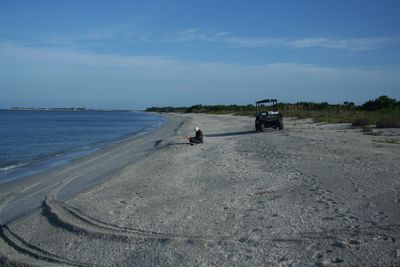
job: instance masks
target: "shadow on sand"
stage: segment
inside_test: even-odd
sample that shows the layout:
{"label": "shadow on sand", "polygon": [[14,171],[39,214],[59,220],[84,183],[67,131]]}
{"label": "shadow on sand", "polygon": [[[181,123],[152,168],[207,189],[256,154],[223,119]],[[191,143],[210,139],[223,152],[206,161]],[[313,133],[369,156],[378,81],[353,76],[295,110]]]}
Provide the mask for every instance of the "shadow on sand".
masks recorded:
{"label": "shadow on sand", "polygon": [[173,142],[169,143],[161,147],[167,147],[179,145],[189,145],[189,143],[187,142]]}
{"label": "shadow on sand", "polygon": [[161,145],[161,142],[164,140],[157,140],[154,144],[154,148],[158,148],[162,147],[163,148],[171,146],[180,145],[189,145],[189,143],[187,142],[170,142],[164,145]]}
{"label": "shadow on sand", "polygon": [[229,132],[223,133],[209,134],[203,135],[206,137],[222,137],[235,136],[242,135],[255,134],[255,131],[241,131],[239,132]]}

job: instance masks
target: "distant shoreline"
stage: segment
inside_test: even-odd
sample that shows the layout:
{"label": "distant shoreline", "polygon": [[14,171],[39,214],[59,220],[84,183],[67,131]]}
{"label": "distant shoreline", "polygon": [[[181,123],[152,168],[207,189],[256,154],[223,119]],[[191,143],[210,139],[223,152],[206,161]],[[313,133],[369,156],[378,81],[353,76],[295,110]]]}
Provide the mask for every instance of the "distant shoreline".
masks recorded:
{"label": "distant shoreline", "polygon": [[143,110],[139,110],[119,109],[92,109],[75,107],[67,108],[62,108],[64,107],[58,108],[36,108],[12,107],[14,108],[4,109],[0,109],[0,111],[66,111],[81,112],[92,111],[111,112],[143,112]]}

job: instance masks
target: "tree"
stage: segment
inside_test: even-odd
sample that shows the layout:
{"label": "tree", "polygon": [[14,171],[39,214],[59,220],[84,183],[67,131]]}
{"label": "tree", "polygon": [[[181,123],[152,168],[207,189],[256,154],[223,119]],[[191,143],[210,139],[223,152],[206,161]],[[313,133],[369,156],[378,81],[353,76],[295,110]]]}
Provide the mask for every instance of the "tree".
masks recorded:
{"label": "tree", "polygon": [[370,100],[364,103],[361,107],[363,109],[368,111],[372,111],[386,109],[394,109],[396,106],[396,100],[384,95],[379,97],[374,100]]}

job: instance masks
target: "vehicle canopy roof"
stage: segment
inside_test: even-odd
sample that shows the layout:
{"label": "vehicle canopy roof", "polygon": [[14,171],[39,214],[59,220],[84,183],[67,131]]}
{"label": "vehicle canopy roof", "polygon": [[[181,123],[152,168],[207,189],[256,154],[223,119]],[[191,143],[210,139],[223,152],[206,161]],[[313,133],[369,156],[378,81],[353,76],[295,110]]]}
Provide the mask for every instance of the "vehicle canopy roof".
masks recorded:
{"label": "vehicle canopy roof", "polygon": [[256,104],[269,103],[273,102],[272,103],[277,102],[277,100],[275,99],[265,99],[263,100],[257,101]]}

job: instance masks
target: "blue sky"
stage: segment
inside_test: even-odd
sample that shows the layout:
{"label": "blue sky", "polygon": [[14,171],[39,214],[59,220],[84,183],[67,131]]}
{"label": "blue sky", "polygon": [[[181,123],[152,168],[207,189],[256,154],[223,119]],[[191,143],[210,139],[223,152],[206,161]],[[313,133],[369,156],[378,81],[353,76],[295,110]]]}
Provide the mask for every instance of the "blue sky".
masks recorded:
{"label": "blue sky", "polygon": [[221,1],[160,1],[34,1],[2,0],[0,4],[0,109],[15,106],[82,106],[94,108],[128,108],[139,109],[151,106],[187,106],[195,104],[249,104],[259,99],[273,97],[285,102],[308,101],[338,103],[352,101],[359,104],[382,95],[400,99],[400,1],[338,0]]}

